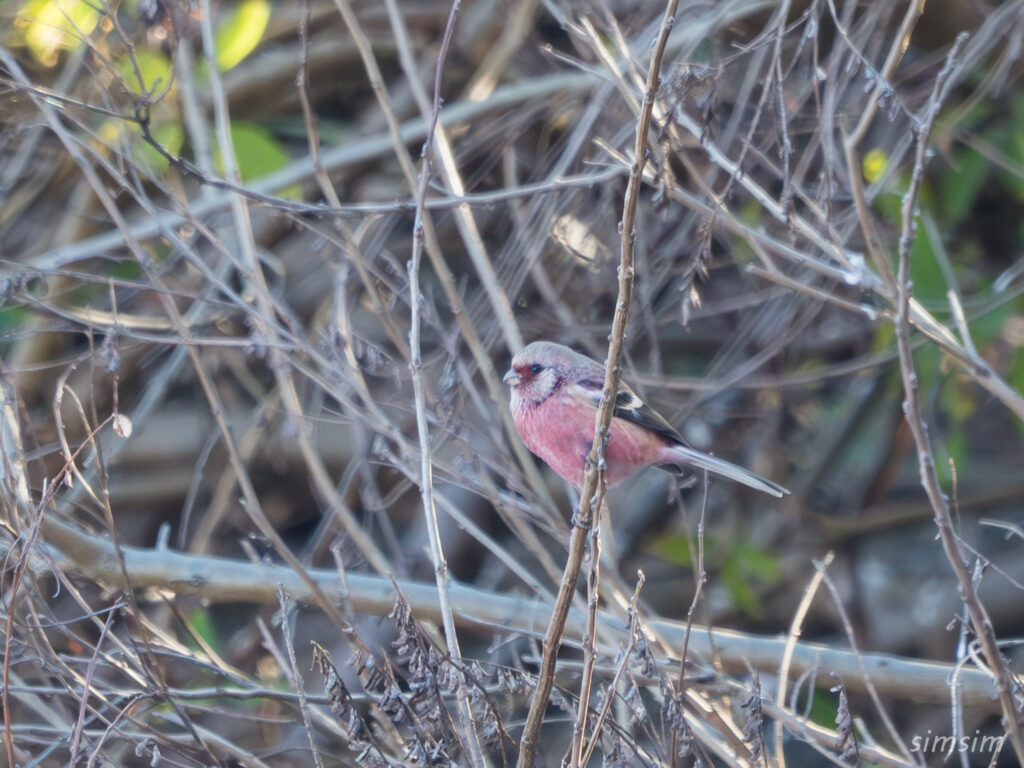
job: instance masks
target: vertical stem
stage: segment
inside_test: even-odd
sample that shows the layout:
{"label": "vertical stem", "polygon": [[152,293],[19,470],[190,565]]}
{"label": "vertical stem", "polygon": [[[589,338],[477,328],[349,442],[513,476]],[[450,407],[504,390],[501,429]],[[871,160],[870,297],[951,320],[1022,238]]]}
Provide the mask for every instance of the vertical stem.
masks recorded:
{"label": "vertical stem", "polygon": [[590,532],[591,565],[588,576],[587,622],[583,640],[583,652],[584,656],[577,714],[573,730],[573,738],[570,764],[571,768],[580,768],[583,764],[583,749],[585,738],[587,717],[592,686],[596,654],[595,640],[599,596],[600,558],[601,554],[600,541],[600,532],[601,510],[607,505],[603,504],[595,510],[593,523]]}
{"label": "vertical stem", "polygon": [[647,142],[658,85],[661,62],[669,35],[673,27],[678,0],[668,0],[649,65],[644,97],[635,133],[633,164],[630,169],[620,225],[620,262],[618,270],[618,298],[613,319],[602,399],[595,420],[595,433],[585,471],[579,506],[574,517],[567,563],[545,639],[536,690],[532,699],[521,742],[517,768],[528,768],[532,766],[538,743],[538,738],[553,684],[556,658],[579,572],[589,528],[603,499],[604,483],[599,481],[603,475],[604,449],[620,378],[620,362],[628,320],[634,274],[634,256],[636,212],[643,171],[647,157]]}
{"label": "vertical stem", "polygon": [[958,581],[960,593],[997,689],[1003,716],[1003,724],[1009,736],[1019,764],[1024,765],[1024,735],[1019,714],[1014,699],[1015,681],[1002,660],[991,619],[979,599],[951,520],[948,500],[941,489],[934,462],[928,429],[921,414],[917,378],[910,339],[910,306],[911,302],[910,251],[916,235],[914,211],[923,178],[927,147],[931,130],[946,92],[944,87],[952,71],[956,55],[967,36],[961,33],[948,55],[945,66],[936,79],[926,111],[917,127],[917,143],[914,166],[909,189],[903,199],[897,282],[898,308],[896,327],[901,374],[905,394],[904,412],[917,449],[921,482],[931,504],[943,549]]}
{"label": "vertical stem", "polygon": [[484,768],[485,763],[468,696],[464,669],[449,595],[448,568],[442,545],[433,493],[431,447],[432,439],[428,428],[426,399],[422,380],[420,267],[422,262],[426,187],[429,177],[429,156],[440,111],[442,72],[461,1],[453,1],[435,69],[433,106],[421,154],[419,175],[417,181],[412,253],[408,266],[410,298],[410,328],[409,332],[410,370],[414,394],[415,410],[420,453],[420,490],[449,660],[455,666],[458,685],[456,696],[460,727],[460,742],[467,762],[474,768]]}

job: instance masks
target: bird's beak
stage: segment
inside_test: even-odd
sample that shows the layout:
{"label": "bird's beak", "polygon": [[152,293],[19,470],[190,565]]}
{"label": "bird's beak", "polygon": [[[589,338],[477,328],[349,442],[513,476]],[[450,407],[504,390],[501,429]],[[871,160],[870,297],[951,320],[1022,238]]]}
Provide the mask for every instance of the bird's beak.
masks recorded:
{"label": "bird's beak", "polygon": [[516,386],[521,382],[521,377],[516,373],[514,369],[509,369],[504,375],[503,382],[512,386]]}

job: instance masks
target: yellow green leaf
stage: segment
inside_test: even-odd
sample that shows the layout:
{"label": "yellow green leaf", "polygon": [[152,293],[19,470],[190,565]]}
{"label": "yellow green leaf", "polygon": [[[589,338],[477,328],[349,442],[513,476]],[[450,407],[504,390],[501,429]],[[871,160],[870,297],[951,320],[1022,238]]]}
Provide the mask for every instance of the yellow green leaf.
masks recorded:
{"label": "yellow green leaf", "polygon": [[[127,86],[134,91],[150,93],[157,89],[164,90],[171,80],[172,67],[170,60],[160,51],[149,48],[138,47],[134,52],[134,64],[130,56],[123,56],[118,64],[118,69]],[[139,84],[139,74],[144,82]],[[138,75],[136,69],[136,64],[138,68]]]}
{"label": "yellow green leaf", "polygon": [[223,71],[233,68],[254,50],[262,38],[270,18],[270,4],[265,0],[243,0],[228,13],[219,26],[215,37],[218,67]]}
{"label": "yellow green leaf", "polygon": [[721,564],[720,577],[735,605],[750,617],[759,618],[762,614],[763,607],[758,597],[762,589],[778,583],[782,571],[780,562],[774,555],[745,540],[735,541]]}
{"label": "yellow green leaf", "polygon": [[[181,123],[173,121],[156,124],[151,131],[154,140],[158,143],[171,155],[179,155],[184,141],[184,131]],[[139,137],[138,155],[140,160],[147,164],[156,172],[161,172],[167,169],[169,162],[167,158],[153,146],[145,142]]]}
{"label": "yellow green leaf", "polygon": [[22,36],[24,43],[39,62],[48,67],[56,65],[60,50],[72,50],[82,43],[83,38],[94,30],[101,15],[93,5],[83,0],[29,0],[20,7],[17,13],[16,26],[23,28]]}
{"label": "yellow green leaf", "polygon": [[880,148],[874,148],[865,155],[862,162],[862,171],[865,178],[869,183],[874,183],[881,179],[885,172],[888,159],[886,152]]}

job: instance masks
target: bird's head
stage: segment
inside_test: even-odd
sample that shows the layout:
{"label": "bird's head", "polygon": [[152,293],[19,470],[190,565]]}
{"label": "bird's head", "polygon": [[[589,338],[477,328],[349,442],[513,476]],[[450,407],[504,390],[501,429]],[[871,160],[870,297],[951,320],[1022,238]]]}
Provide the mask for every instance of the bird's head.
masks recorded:
{"label": "bird's head", "polygon": [[534,342],[527,346],[514,357],[510,368],[503,377],[503,381],[511,386],[514,404],[529,405],[538,405],[547,399],[561,386],[569,372],[572,361],[565,355],[566,347],[548,342]]}

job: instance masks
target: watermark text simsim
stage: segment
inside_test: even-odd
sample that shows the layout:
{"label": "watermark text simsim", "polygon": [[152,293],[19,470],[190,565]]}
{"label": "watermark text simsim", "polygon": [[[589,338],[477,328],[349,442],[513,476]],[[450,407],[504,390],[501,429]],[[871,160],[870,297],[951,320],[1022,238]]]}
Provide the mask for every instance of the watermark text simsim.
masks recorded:
{"label": "watermark text simsim", "polygon": [[933,734],[930,728],[925,736],[916,735],[911,740],[911,751],[923,754],[929,753],[938,754],[951,754],[955,752],[966,753],[992,753],[1001,750],[1006,735],[982,735],[980,731],[976,729],[973,735],[965,735],[957,737],[950,735]]}

